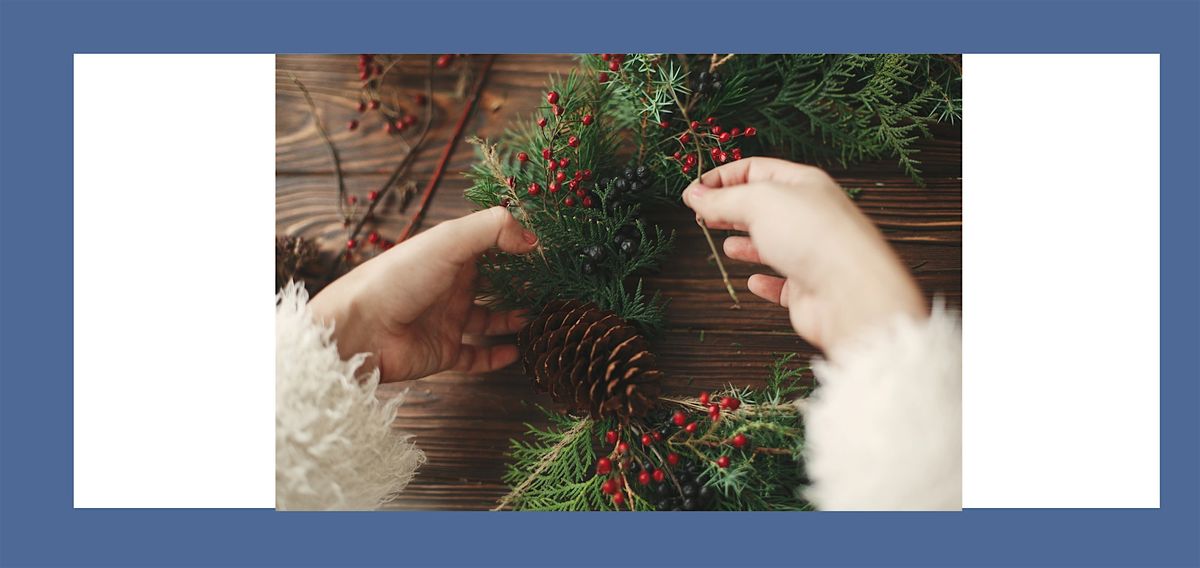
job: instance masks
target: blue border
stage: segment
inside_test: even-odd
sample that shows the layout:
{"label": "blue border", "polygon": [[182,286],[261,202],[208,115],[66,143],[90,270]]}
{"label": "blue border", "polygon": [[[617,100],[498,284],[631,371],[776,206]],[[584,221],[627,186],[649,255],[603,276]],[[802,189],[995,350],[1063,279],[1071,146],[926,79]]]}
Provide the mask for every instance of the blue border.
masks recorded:
{"label": "blue border", "polygon": [[[448,2],[417,4],[319,1],[299,2],[131,2],[5,1],[0,7],[0,442],[0,564],[208,565],[225,563],[288,565],[406,564],[415,565],[744,565],[749,563],[835,565],[1200,565],[1200,467],[1198,293],[1200,102],[1200,6],[1187,1],[899,2],[849,1],[787,4],[776,2],[605,3],[594,6],[565,2]],[[72,54],[78,52],[600,52],[618,48],[628,51],[690,51],[1133,52],[1162,54],[1161,200],[1162,352],[1162,509],[1154,510],[969,511],[961,514],[686,515],[664,516],[450,514],[284,514],[255,510],[72,510]],[[1032,132],[1065,101],[1048,101],[1046,116],[1030,118]]]}

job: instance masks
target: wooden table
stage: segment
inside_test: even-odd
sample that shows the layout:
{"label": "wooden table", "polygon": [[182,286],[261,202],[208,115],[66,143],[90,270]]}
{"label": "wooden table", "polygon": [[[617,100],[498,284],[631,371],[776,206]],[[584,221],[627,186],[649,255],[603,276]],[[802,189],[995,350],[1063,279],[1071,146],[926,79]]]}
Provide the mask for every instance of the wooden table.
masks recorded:
{"label": "wooden table", "polygon": [[[336,183],[328,151],[292,75],[304,83],[314,97],[320,115],[341,155],[347,190],[365,201],[366,192],[379,187],[403,155],[403,142],[385,132],[378,113],[359,114],[355,108],[359,84],[355,56],[280,56],[277,60],[277,233],[316,238],[328,256],[345,245],[346,231],[335,208]],[[685,210],[676,208],[648,212],[648,216],[677,231],[676,251],[660,272],[645,279],[648,290],[660,290],[669,301],[667,333],[655,346],[667,378],[666,392],[693,394],[728,383],[761,385],[765,366],[782,353],[799,352],[806,360],[817,352],[793,334],[784,310],[755,298],[745,290],[745,280],[754,270],[750,264],[727,261],[742,298],[742,309],[733,311],[701,233]],[[533,403],[551,404],[546,396],[536,394],[518,368],[483,376],[442,374],[382,390],[390,396],[406,387],[409,393],[394,425],[413,434],[429,460],[409,487],[390,509],[489,509],[506,491],[502,478],[509,438],[521,436],[527,423],[544,423]],[[889,160],[830,172],[846,187],[863,188],[857,203],[878,224],[912,270],[927,296],[942,295],[951,307],[961,308],[961,133],[957,127],[937,127],[935,139],[923,143],[921,155],[926,187],[918,187]],[[463,133],[494,139],[517,117],[526,117],[542,100],[544,83],[550,74],[567,72],[575,66],[571,57],[558,55],[503,55],[496,58],[478,104]],[[423,187],[448,141],[464,103],[453,95],[460,77],[452,68],[434,73],[435,125],[406,178]],[[473,210],[462,194],[468,183],[461,174],[476,160],[473,146],[459,142],[427,213],[422,229]],[[410,94],[423,89],[429,59],[411,55],[390,74]],[[394,201],[384,201],[377,214],[377,227],[384,237],[396,237],[415,206],[402,215]],[[355,131],[348,131],[347,122],[359,117],[363,124]],[[403,106],[416,110],[410,99]]]}

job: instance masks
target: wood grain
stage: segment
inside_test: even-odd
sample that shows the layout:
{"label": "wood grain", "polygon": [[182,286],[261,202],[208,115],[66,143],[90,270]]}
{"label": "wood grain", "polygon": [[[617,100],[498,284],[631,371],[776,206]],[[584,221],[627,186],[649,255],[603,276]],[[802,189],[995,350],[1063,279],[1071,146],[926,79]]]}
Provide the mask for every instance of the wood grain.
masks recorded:
{"label": "wood grain", "polygon": [[[377,189],[403,155],[404,143],[384,132],[382,120],[369,112],[365,117],[356,112],[358,85],[355,55],[277,57],[277,233],[315,238],[329,257],[344,244],[345,231],[335,209],[336,187],[330,160],[307,106],[288,73],[296,75],[310,91],[342,157],[348,191],[365,199],[366,191]],[[743,299],[743,309],[732,310],[702,236],[685,210],[672,208],[649,211],[647,215],[677,232],[677,249],[660,272],[645,278],[649,290],[661,290],[668,301],[668,329],[654,345],[668,377],[666,391],[685,395],[729,383],[761,384],[766,366],[780,353],[797,352],[808,358],[817,352],[792,333],[785,311],[751,296],[744,283],[755,268],[732,260],[727,265]],[[384,396],[407,394],[394,427],[414,434],[429,460],[412,484],[388,509],[485,510],[507,491],[500,481],[509,439],[523,434],[526,423],[543,423],[534,404],[550,405],[547,397],[536,394],[516,368],[483,376],[441,374],[403,385],[385,385]],[[956,126],[940,126],[920,148],[926,186],[919,187],[887,160],[830,171],[846,187],[862,188],[857,204],[875,221],[915,275],[927,297],[942,296],[952,308],[962,308],[961,132]],[[464,133],[495,138],[514,120],[527,115],[540,101],[549,74],[569,72],[575,65],[570,55],[503,55],[496,58],[478,106]],[[407,177],[421,186],[427,181],[463,102],[453,97],[458,75],[453,69],[434,73],[435,126]],[[423,229],[472,210],[461,194],[468,184],[461,174],[475,161],[474,148],[460,141],[424,220]],[[429,58],[411,54],[388,77],[406,94],[397,101],[411,111],[417,110],[411,96],[423,89]],[[407,218],[392,200],[379,206],[376,227],[386,238],[399,232]],[[363,122],[357,131],[348,131],[345,123],[359,117]]]}

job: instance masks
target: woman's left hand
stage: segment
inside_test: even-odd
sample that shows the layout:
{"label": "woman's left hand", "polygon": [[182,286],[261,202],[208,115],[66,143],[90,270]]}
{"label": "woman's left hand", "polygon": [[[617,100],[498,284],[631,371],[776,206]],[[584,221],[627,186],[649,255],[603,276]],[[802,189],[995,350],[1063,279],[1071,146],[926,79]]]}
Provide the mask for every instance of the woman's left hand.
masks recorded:
{"label": "woman's left hand", "polygon": [[536,246],[537,236],[523,228],[505,208],[496,207],[443,223],[371,259],[330,284],[309,302],[316,318],[335,325],[334,335],[343,358],[366,351],[374,355],[368,362],[379,367],[383,382],[411,380],[447,370],[475,373],[491,371],[514,363],[518,356],[516,346],[509,344],[482,346],[473,343],[470,336],[513,334],[524,322],[521,312],[494,312],[476,304],[476,262],[481,254],[494,247],[509,253],[527,253]]}

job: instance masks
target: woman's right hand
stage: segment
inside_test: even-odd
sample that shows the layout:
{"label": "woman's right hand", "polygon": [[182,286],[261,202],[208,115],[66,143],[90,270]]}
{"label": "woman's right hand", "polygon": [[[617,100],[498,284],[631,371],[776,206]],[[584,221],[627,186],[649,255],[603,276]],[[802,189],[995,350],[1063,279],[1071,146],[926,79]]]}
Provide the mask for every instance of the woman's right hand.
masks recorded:
{"label": "woman's right hand", "polygon": [[819,168],[768,158],[749,158],[730,163],[709,171],[685,190],[683,199],[710,228],[746,231],[748,236],[731,236],[724,241],[724,251],[730,258],[767,265],[783,277],[756,273],[747,281],[751,293],[788,308],[793,327],[802,337],[835,359],[838,343],[902,314],[921,320],[927,316],[925,301],[915,282],[881,234],[831,177]]}

